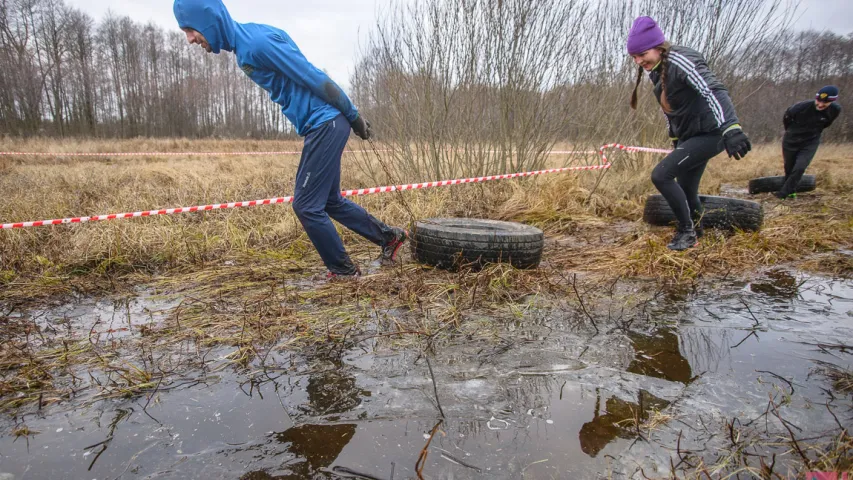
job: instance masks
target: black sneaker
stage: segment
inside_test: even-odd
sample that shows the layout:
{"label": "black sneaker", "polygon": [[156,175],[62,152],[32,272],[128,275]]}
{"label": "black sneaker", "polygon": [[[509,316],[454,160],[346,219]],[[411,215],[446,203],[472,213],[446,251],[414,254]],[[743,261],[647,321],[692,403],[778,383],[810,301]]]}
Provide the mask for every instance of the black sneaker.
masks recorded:
{"label": "black sneaker", "polygon": [[409,237],[409,235],[407,231],[401,228],[393,227],[392,231],[394,234],[394,239],[382,246],[382,251],[380,257],[381,263],[392,263],[396,261],[398,251]]}
{"label": "black sneaker", "polygon": [[695,230],[678,230],[672,240],[667,246],[670,250],[681,251],[692,248],[698,245],[698,239]]}
{"label": "black sneaker", "polygon": [[694,231],[697,237],[697,238],[701,238],[704,236],[705,230],[703,226],[701,226],[701,224],[697,222],[694,226]]}

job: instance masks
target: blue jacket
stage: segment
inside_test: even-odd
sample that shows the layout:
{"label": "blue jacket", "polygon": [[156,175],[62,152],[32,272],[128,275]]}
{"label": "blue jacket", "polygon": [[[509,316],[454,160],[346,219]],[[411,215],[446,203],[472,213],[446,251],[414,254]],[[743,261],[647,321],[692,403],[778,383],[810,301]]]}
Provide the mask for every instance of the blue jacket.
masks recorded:
{"label": "blue jacket", "polygon": [[298,134],[304,136],[342,113],[350,123],[358,118],[358,111],[343,91],[326,74],[309,63],[290,37],[280,29],[266,25],[250,23],[244,24],[233,21],[221,0],[175,0],[173,9],[180,28],[190,28],[203,34],[215,54],[225,50],[236,54],[238,64],[249,77],[268,92],[272,100],[281,106],[283,113],[295,127]]}

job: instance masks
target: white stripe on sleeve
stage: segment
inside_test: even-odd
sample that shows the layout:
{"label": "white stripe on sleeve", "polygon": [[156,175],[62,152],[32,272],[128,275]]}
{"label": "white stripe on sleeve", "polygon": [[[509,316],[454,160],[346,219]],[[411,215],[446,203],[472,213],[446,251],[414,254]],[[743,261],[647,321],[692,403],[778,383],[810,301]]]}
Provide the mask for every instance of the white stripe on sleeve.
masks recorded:
{"label": "white stripe on sleeve", "polygon": [[688,59],[682,55],[676,52],[670,52],[669,58],[686,73],[689,81],[694,87],[707,101],[718,123],[718,127],[722,127],[725,122],[725,115],[722,106],[714,95],[704,78],[699,73],[694,64]]}

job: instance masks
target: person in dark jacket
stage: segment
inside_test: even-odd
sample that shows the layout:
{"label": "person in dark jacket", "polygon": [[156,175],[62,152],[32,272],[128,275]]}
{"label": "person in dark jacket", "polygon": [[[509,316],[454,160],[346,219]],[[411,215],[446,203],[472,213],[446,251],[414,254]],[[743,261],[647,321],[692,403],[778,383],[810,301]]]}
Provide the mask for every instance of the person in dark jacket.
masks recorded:
{"label": "person in dark jacket", "polygon": [[283,113],[294,126],[299,135],[305,137],[303,152],[297,172],[293,209],[329,271],[328,278],[359,276],[360,272],[347,253],[330,217],[381,247],[380,259],[393,262],[399,249],[408,236],[405,230],[388,226],[369,214],[360,206],[342,197],[340,190],[341,158],[352,129],[363,141],[371,137],[370,125],[362,117],[345,93],[324,73],[307,60],[291,38],[282,30],[268,25],[234,22],[221,0],[175,0],[173,9],[180,28],[184,31],[190,44],[199,44],[207,53],[233,52],[242,71],[268,92],[272,100],[280,105]]}
{"label": "person in dark jacket", "polygon": [[631,99],[631,108],[637,108],[637,91],[645,71],[654,85],[654,93],[666,116],[669,134],[674,150],[657,165],[651,175],[652,182],[664,197],[675,214],[678,222],[677,232],[667,248],[678,251],[694,247],[703,232],[697,221],[702,217],[703,208],[698,195],[700,181],[709,160],[725,149],[729,156],[739,160],[751,150],[751,143],[739,124],[735,110],[727,90],[710,71],[702,54],[690,48],[670,45],[654,19],[644,16],[636,19],[628,36],[627,50],[639,67],[636,84]]}
{"label": "person in dark jacket", "polygon": [[783,117],[785,132],[783,139],[783,152],[785,175],[785,181],[781,190],[774,195],[781,199],[795,197],[797,188],[804,174],[814,157],[820,144],[823,130],[829,127],[841,113],[841,106],[837,102],[839,95],[839,89],[834,86],[825,86],[817,93],[814,101],[806,101],[798,103],[788,108]]}

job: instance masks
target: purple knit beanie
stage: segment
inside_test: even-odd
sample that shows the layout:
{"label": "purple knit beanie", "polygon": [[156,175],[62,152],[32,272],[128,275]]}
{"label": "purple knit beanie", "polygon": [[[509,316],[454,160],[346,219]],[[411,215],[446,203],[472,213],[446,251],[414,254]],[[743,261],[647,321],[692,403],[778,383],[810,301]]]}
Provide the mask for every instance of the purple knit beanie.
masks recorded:
{"label": "purple knit beanie", "polygon": [[627,45],[627,50],[630,55],[637,55],[665,43],[666,39],[662,31],[657,24],[651,17],[645,16],[641,16],[635,20],[628,36]]}

